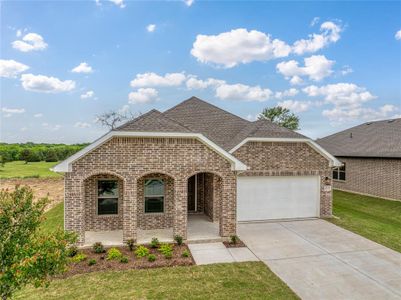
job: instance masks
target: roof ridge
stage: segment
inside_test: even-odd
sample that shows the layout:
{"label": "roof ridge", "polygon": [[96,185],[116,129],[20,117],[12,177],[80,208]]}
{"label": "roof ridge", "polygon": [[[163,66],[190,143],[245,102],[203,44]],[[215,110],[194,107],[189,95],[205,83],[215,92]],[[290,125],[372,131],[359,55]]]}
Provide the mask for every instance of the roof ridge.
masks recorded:
{"label": "roof ridge", "polygon": [[161,112],[156,109],[152,109],[147,112],[138,116],[133,119],[129,120],[125,122],[119,126],[111,130],[117,130],[121,129],[121,128],[126,126],[126,125],[134,123],[143,118],[151,114],[152,113],[157,113],[162,114]]}
{"label": "roof ridge", "polygon": [[164,118],[177,124],[183,127],[192,132],[193,132],[193,130],[180,122],[173,119],[164,115],[164,112],[160,114],[164,117],[162,118]]}

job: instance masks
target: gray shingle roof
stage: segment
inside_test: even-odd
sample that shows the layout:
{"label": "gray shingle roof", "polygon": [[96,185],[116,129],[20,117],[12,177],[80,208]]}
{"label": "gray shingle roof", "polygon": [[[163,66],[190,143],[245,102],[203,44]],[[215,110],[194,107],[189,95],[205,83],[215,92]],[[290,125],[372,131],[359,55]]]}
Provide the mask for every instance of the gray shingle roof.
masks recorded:
{"label": "gray shingle roof", "polygon": [[115,130],[130,131],[145,131],[174,132],[189,132],[200,133],[208,138],[226,150],[230,150],[247,137],[272,137],[295,138],[305,138],[304,136],[288,129],[279,126],[268,120],[260,120],[253,122],[248,121],[195,97],[191,97],[163,113],[153,110],[139,117],[120,126]]}
{"label": "gray shingle roof", "polygon": [[319,144],[334,156],[355,157],[373,157],[396,158],[401,158],[401,118],[398,119],[368,122],[317,140],[318,145]]}

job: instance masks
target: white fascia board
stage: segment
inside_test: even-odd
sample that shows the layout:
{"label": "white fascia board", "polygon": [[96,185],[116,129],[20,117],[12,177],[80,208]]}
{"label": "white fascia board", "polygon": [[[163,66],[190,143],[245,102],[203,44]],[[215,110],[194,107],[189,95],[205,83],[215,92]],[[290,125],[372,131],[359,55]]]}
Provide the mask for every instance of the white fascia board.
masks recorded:
{"label": "white fascia board", "polygon": [[210,140],[201,134],[195,133],[185,133],[163,132],[140,132],[118,131],[110,131],[110,132],[101,137],[86,147],[52,168],[51,170],[55,172],[71,172],[71,164],[75,161],[98,147],[107,141],[114,137],[158,137],[181,138],[194,138],[200,141],[213,150],[222,156],[230,161],[232,165],[232,170],[237,171],[242,171],[247,170],[247,166],[240,161],[232,155]]}
{"label": "white fascia board", "polygon": [[303,139],[297,138],[273,138],[253,137],[247,137],[228,152],[233,153],[246,143],[250,141],[259,142],[303,142],[308,144],[319,153],[324,157],[328,159],[330,164],[330,167],[337,167],[342,166],[342,163],[313,140],[309,139],[301,138]]}

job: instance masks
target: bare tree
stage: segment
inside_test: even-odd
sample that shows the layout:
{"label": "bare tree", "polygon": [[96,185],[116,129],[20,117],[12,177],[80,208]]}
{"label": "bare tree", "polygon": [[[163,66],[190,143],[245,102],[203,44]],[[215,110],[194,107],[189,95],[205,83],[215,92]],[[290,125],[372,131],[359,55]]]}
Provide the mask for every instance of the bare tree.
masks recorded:
{"label": "bare tree", "polygon": [[140,115],[142,113],[135,114],[130,111],[123,112],[119,111],[111,111],[113,110],[106,112],[96,116],[96,122],[100,124],[102,126],[107,128],[111,130],[115,129],[118,126],[125,121],[133,120],[134,119]]}

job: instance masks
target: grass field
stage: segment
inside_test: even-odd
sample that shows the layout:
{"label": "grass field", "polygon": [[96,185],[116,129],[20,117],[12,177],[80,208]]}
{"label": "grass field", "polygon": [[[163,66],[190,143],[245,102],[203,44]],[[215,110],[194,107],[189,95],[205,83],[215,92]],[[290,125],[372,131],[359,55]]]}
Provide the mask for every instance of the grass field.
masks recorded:
{"label": "grass field", "polygon": [[59,228],[64,228],[64,203],[59,203],[51,209],[45,213],[45,217],[46,217],[45,221],[42,223],[41,228],[44,232],[51,232]]}
{"label": "grass field", "polygon": [[24,161],[14,161],[12,162],[5,163],[4,167],[0,167],[0,178],[48,178],[50,177],[55,178],[62,177],[61,174],[50,171],[49,169],[58,163],[52,162],[30,162],[26,164]]}
{"label": "grass field", "polygon": [[396,201],[392,201],[340,191],[334,191],[333,214],[340,219],[333,218],[328,220],[337,225],[361,235],[367,238],[399,252],[401,252],[401,202]]}
{"label": "grass field", "polygon": [[261,262],[249,262],[247,263],[217,264],[204,266],[176,267],[153,269],[99,272],[74,276],[66,279],[53,281],[47,289],[43,288],[37,289],[30,287],[17,294],[15,299],[124,299],[299,299],[288,287]]}

